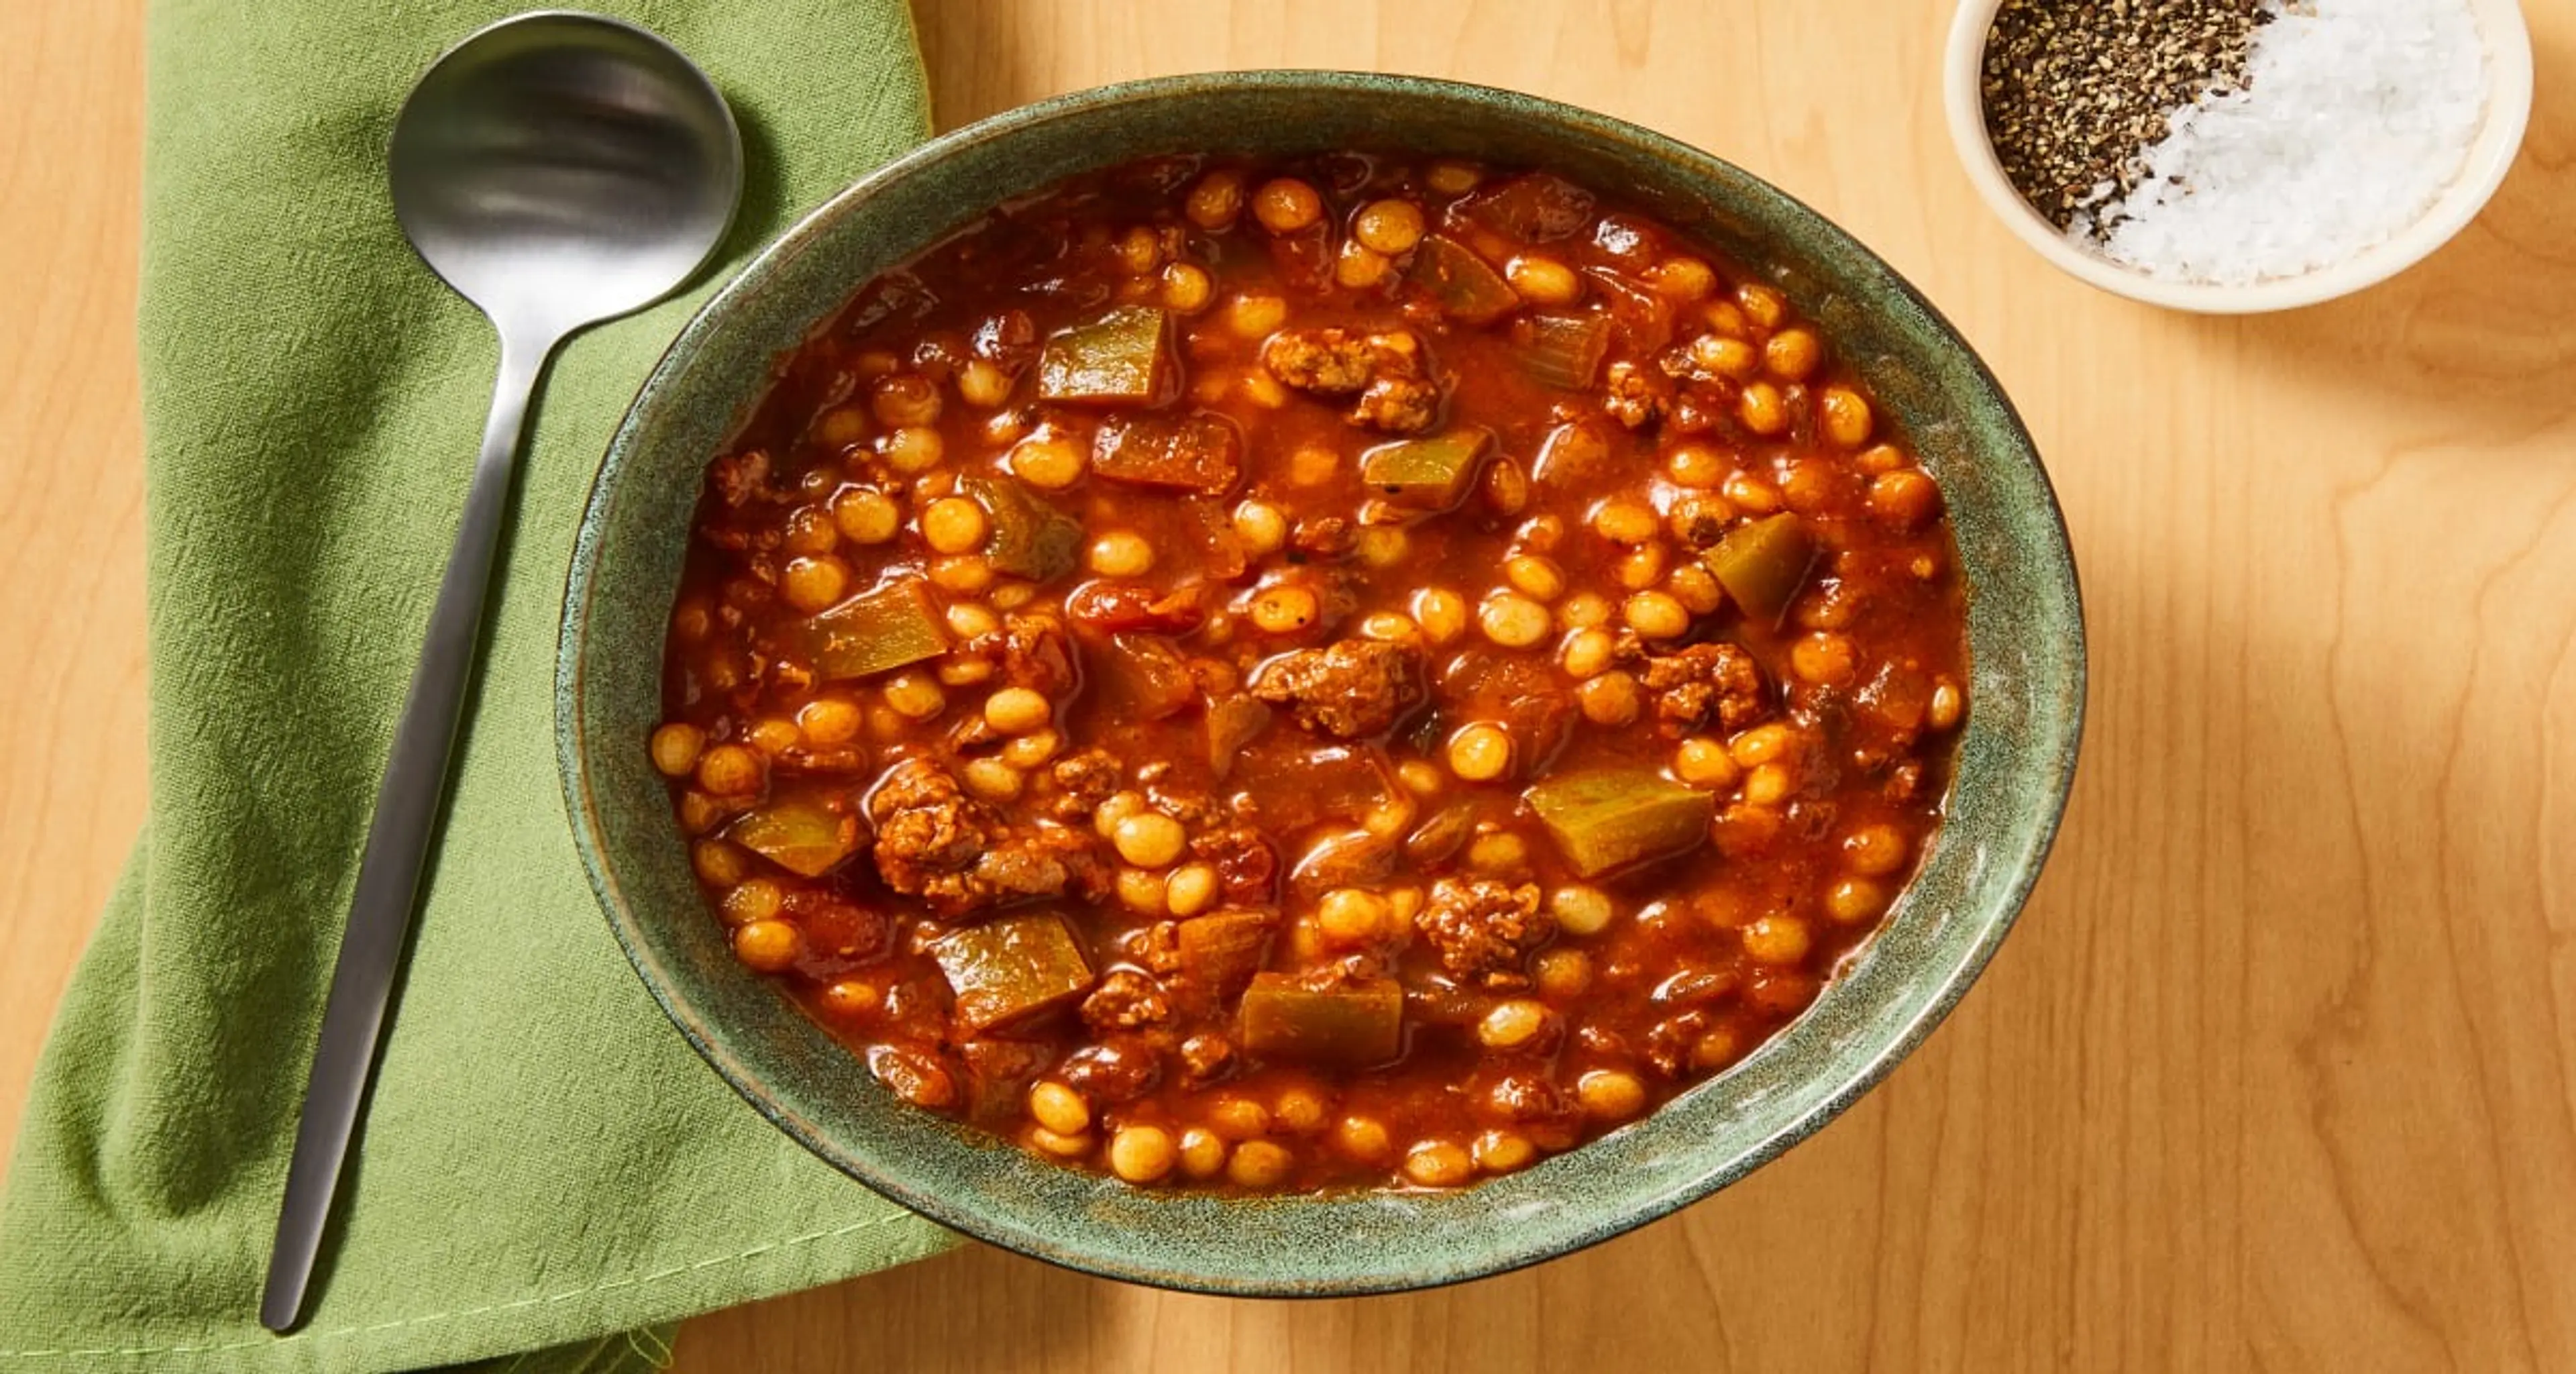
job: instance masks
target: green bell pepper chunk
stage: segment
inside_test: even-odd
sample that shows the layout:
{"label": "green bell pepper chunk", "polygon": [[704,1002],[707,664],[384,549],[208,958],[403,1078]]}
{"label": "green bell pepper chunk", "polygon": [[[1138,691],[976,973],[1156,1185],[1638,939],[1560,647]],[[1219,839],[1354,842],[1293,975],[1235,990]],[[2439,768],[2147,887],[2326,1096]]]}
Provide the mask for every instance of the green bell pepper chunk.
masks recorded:
{"label": "green bell pepper chunk", "polygon": [[1263,973],[1255,976],[1240,1005],[1244,1045],[1253,1055],[1350,1066],[1378,1064],[1393,1060],[1400,1051],[1404,992],[1394,979],[1361,979],[1330,990],[1313,990],[1286,973]]}
{"label": "green bell pepper chunk", "polygon": [[1664,857],[1690,849],[1706,838],[1715,812],[1715,797],[1645,769],[1600,769],[1550,777],[1532,785],[1522,794],[1570,865],[1587,879],[1643,861]]}
{"label": "green bell pepper chunk", "polygon": [[856,815],[837,815],[812,799],[786,797],[750,811],[734,822],[727,833],[730,840],[806,878],[820,877],[847,859],[859,845],[859,824]]}
{"label": "green bell pepper chunk", "polygon": [[1153,307],[1127,306],[1110,310],[1092,321],[1057,332],[1046,341],[1039,363],[1039,396],[1044,401],[1148,404],[1158,398],[1167,371],[1168,315]]}
{"label": "green bell pepper chunk", "polygon": [[1077,521],[1032,494],[1023,483],[1013,479],[972,475],[959,478],[960,487],[988,512],[990,529],[984,552],[991,566],[997,571],[1043,584],[1072,571],[1078,561],[1083,529]]}
{"label": "green bell pepper chunk", "polygon": [[1702,555],[1705,565],[1747,616],[1776,627],[1805,580],[1815,558],[1813,542],[1794,513],[1783,512],[1734,528]]}
{"label": "green bell pepper chunk", "polygon": [[1517,354],[1524,370],[1543,385],[1565,390],[1582,390],[1592,385],[1609,346],[1612,329],[1610,317],[1600,313],[1536,313],[1528,317],[1529,339]]}
{"label": "green bell pepper chunk", "polygon": [[945,937],[930,948],[951,989],[957,1023],[972,1033],[1025,1021],[1074,1000],[1093,986],[1094,974],[1065,922],[1053,913],[1033,912],[1001,917]]}
{"label": "green bell pepper chunk", "polygon": [[1489,323],[1519,306],[1520,299],[1503,277],[1472,250],[1450,239],[1436,234],[1424,238],[1416,248],[1407,279],[1426,293],[1445,313],[1471,324]]}
{"label": "green bell pepper chunk", "polygon": [[951,645],[941,614],[931,603],[920,578],[905,578],[862,592],[806,619],[800,629],[798,646],[822,679],[838,680],[870,676],[943,654]]}
{"label": "green bell pepper chunk", "polygon": [[1492,441],[1492,433],[1483,427],[1467,426],[1429,437],[1382,444],[1365,451],[1358,468],[1365,486],[1399,504],[1427,510],[1445,510],[1460,501]]}

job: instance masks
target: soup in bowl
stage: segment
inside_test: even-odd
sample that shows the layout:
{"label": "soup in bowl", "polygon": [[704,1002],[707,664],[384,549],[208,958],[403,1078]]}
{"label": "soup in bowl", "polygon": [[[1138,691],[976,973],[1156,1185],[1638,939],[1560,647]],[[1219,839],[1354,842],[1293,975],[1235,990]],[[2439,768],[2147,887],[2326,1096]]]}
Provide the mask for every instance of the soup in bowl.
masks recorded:
{"label": "soup in bowl", "polygon": [[566,783],[601,899],[648,984],[719,1071],[801,1141],[898,1200],[988,1239],[1101,1273],[1228,1292],[1373,1291],[1488,1273],[1615,1233],[1723,1184],[1818,1125],[1894,1062],[1964,988],[2020,907],[2063,803],[2081,713],[2081,623],[2061,528],[2026,436],[1976,359],[1893,273],[1813,215],[1730,167],[1608,120],[1502,93],[1390,78],[1281,73],[1112,87],[958,132],[862,183],[782,240],[690,326],[618,435],[576,554],[561,668]]}

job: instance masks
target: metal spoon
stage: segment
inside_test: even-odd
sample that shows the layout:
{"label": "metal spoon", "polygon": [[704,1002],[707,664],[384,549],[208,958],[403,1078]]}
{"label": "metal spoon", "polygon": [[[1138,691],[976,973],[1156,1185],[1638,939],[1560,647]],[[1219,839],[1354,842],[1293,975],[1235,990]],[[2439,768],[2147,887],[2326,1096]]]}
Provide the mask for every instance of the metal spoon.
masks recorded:
{"label": "metal spoon", "polygon": [[490,319],[502,339],[498,386],[458,532],[380,786],[308,1085],[260,1313],[264,1326],[282,1332],[296,1324],[369,1075],[414,908],[472,664],[524,418],[547,357],[572,331],[640,309],[674,290],[704,265],[730,224],[744,182],[739,134],[725,101],[704,73],[656,35],[622,22],[575,12],[536,12],[500,22],[469,36],[423,74],[400,111],[390,146],[391,197],[399,223],[428,266]]}

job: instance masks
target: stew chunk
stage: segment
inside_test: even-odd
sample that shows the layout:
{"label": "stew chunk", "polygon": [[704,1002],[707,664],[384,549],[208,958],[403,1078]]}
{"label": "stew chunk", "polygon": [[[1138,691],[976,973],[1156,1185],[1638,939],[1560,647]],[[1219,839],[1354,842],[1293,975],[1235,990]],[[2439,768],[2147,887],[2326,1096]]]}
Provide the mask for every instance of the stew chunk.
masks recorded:
{"label": "stew chunk", "polygon": [[1335,327],[1283,330],[1271,336],[1262,349],[1262,363],[1280,384],[1321,397],[1356,397],[1348,417],[1352,424],[1389,433],[1410,434],[1429,430],[1436,421],[1441,392],[1417,336],[1407,329],[1363,334]]}
{"label": "stew chunk", "polygon": [[1084,1002],[1081,1011],[1085,1022],[1102,1029],[1133,1029],[1165,1020],[1171,1015],[1171,1005],[1160,984],[1149,975],[1131,969],[1120,969],[1110,973]]}
{"label": "stew chunk", "polygon": [[1341,640],[1322,650],[1298,650],[1263,663],[1248,682],[1251,692],[1261,700],[1290,707],[1299,724],[1310,730],[1347,739],[1375,735],[1392,728],[1405,711],[1421,700],[1419,651],[1407,645],[1363,640]]}
{"label": "stew chunk", "polygon": [[1708,643],[1690,646],[1673,654],[1648,657],[1643,676],[1644,687],[1655,694],[1655,714],[1668,734],[1687,734],[1712,723],[1729,732],[1744,728],[1770,713],[1760,669],[1750,654],[1734,644]]}
{"label": "stew chunk", "polygon": [[1088,843],[1074,831],[1043,825],[1015,828],[1004,825],[987,806],[966,795],[953,775],[928,759],[914,758],[895,765],[869,799],[869,812],[877,827],[875,856],[880,876],[892,891],[921,897],[933,910],[950,917],[1009,900],[1063,894],[1079,872],[1095,863]]}
{"label": "stew chunk", "polygon": [[1443,967],[1454,976],[1475,985],[1498,990],[1525,987],[1530,982],[1524,970],[1525,958],[1556,934],[1556,919],[1539,909],[1540,889],[1534,884],[1511,885],[1488,879],[1442,879],[1432,886],[1427,904],[1416,916],[1416,927],[1438,952]]}

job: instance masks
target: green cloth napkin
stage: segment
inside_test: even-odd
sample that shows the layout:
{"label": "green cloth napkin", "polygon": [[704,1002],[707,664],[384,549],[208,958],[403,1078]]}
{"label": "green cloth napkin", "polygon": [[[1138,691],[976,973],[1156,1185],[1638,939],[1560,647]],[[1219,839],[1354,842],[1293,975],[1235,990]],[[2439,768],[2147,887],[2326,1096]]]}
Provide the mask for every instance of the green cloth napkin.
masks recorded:
{"label": "green cloth napkin", "polygon": [[[924,1256],[949,1239],[808,1155],[756,1115],[690,1052],[618,952],[577,863],[555,774],[549,681],[575,519],[612,426],[661,350],[709,288],[576,338],[555,360],[535,418],[478,681],[406,978],[305,1326],[281,1339],[255,1320],[304,1080],[374,791],[465,492],[497,361],[491,330],[406,247],[387,204],[383,153],[398,102],[441,49],[513,8],[503,1],[157,0],[151,15],[141,351],[148,452],[151,809],[145,835],[70,987],[40,1066],[0,1209],[0,1374],[26,1369],[392,1370],[520,1355],[517,1371],[651,1368],[678,1318]],[[605,6],[659,31],[708,69],[735,105],[749,153],[748,193],[716,280],[804,208],[928,133],[924,77],[902,0],[637,0]]]}

